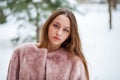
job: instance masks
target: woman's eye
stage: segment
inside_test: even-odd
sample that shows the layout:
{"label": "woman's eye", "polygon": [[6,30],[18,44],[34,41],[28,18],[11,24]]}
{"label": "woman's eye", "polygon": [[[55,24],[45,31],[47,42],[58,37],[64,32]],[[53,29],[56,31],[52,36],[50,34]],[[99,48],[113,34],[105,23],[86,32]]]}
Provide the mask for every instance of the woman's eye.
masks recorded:
{"label": "woman's eye", "polygon": [[54,24],[52,25],[56,28],[58,28],[60,27],[56,24]]}
{"label": "woman's eye", "polygon": [[69,30],[68,29],[64,29],[65,32],[69,32]]}

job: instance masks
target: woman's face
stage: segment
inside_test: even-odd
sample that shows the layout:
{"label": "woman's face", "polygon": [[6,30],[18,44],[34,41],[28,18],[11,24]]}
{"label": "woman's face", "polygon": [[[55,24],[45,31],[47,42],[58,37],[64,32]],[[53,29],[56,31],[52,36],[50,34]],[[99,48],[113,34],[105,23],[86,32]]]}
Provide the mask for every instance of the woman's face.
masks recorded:
{"label": "woman's face", "polygon": [[49,42],[51,46],[61,46],[62,43],[69,37],[70,33],[70,29],[71,25],[70,27],[70,22],[69,18],[64,15],[58,15],[53,21],[50,25],[48,31],[48,36]]}

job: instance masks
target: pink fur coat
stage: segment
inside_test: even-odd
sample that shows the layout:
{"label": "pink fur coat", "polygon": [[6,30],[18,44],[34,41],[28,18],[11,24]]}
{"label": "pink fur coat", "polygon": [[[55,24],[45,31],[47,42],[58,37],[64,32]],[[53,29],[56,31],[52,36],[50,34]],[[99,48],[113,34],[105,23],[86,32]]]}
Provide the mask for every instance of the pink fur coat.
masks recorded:
{"label": "pink fur coat", "polygon": [[12,57],[10,61],[9,67],[8,69],[7,80],[86,80],[84,66],[81,60],[77,58],[72,58],[69,56],[69,52],[68,52],[63,48],[61,48],[53,52],[48,53],[46,48],[38,48],[34,45],[36,44],[26,43],[28,44],[25,44],[16,48],[15,49],[13,53]]}

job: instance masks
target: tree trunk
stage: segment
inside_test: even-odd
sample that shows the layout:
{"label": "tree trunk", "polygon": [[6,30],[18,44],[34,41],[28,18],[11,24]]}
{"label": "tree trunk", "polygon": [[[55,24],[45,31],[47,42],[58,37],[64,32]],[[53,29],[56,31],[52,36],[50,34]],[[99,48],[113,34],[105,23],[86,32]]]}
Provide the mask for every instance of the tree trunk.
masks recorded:
{"label": "tree trunk", "polygon": [[36,31],[36,32],[37,44],[39,41],[39,26],[37,26]]}
{"label": "tree trunk", "polygon": [[112,2],[111,1],[113,0],[108,0],[108,5],[109,17],[109,23],[110,31],[112,28],[112,8],[111,4]]}

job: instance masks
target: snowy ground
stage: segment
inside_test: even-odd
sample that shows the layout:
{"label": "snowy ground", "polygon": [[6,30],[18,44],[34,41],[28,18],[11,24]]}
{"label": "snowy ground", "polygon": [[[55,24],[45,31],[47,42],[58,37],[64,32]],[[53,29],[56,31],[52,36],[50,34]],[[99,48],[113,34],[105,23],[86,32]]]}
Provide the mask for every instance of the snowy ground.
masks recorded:
{"label": "snowy ground", "polygon": [[[120,21],[119,23],[120,15],[120,6],[117,7],[119,8],[115,11],[113,11],[113,26],[112,30],[109,30],[108,19],[109,18],[106,5],[94,5],[82,6],[81,4],[80,8],[82,11],[83,15],[76,14],[79,25],[80,36],[81,36],[83,47],[83,51],[88,61],[90,73],[90,79],[93,80],[120,80],[120,75],[119,77],[120,71],[120,62],[119,64],[120,56],[120,47],[119,49],[120,41]],[[10,60],[13,48],[11,47],[10,38],[12,38],[16,33],[16,29],[15,27],[16,25],[12,23],[7,23],[9,24],[0,25],[0,80],[5,80],[6,78],[8,65]]]}

